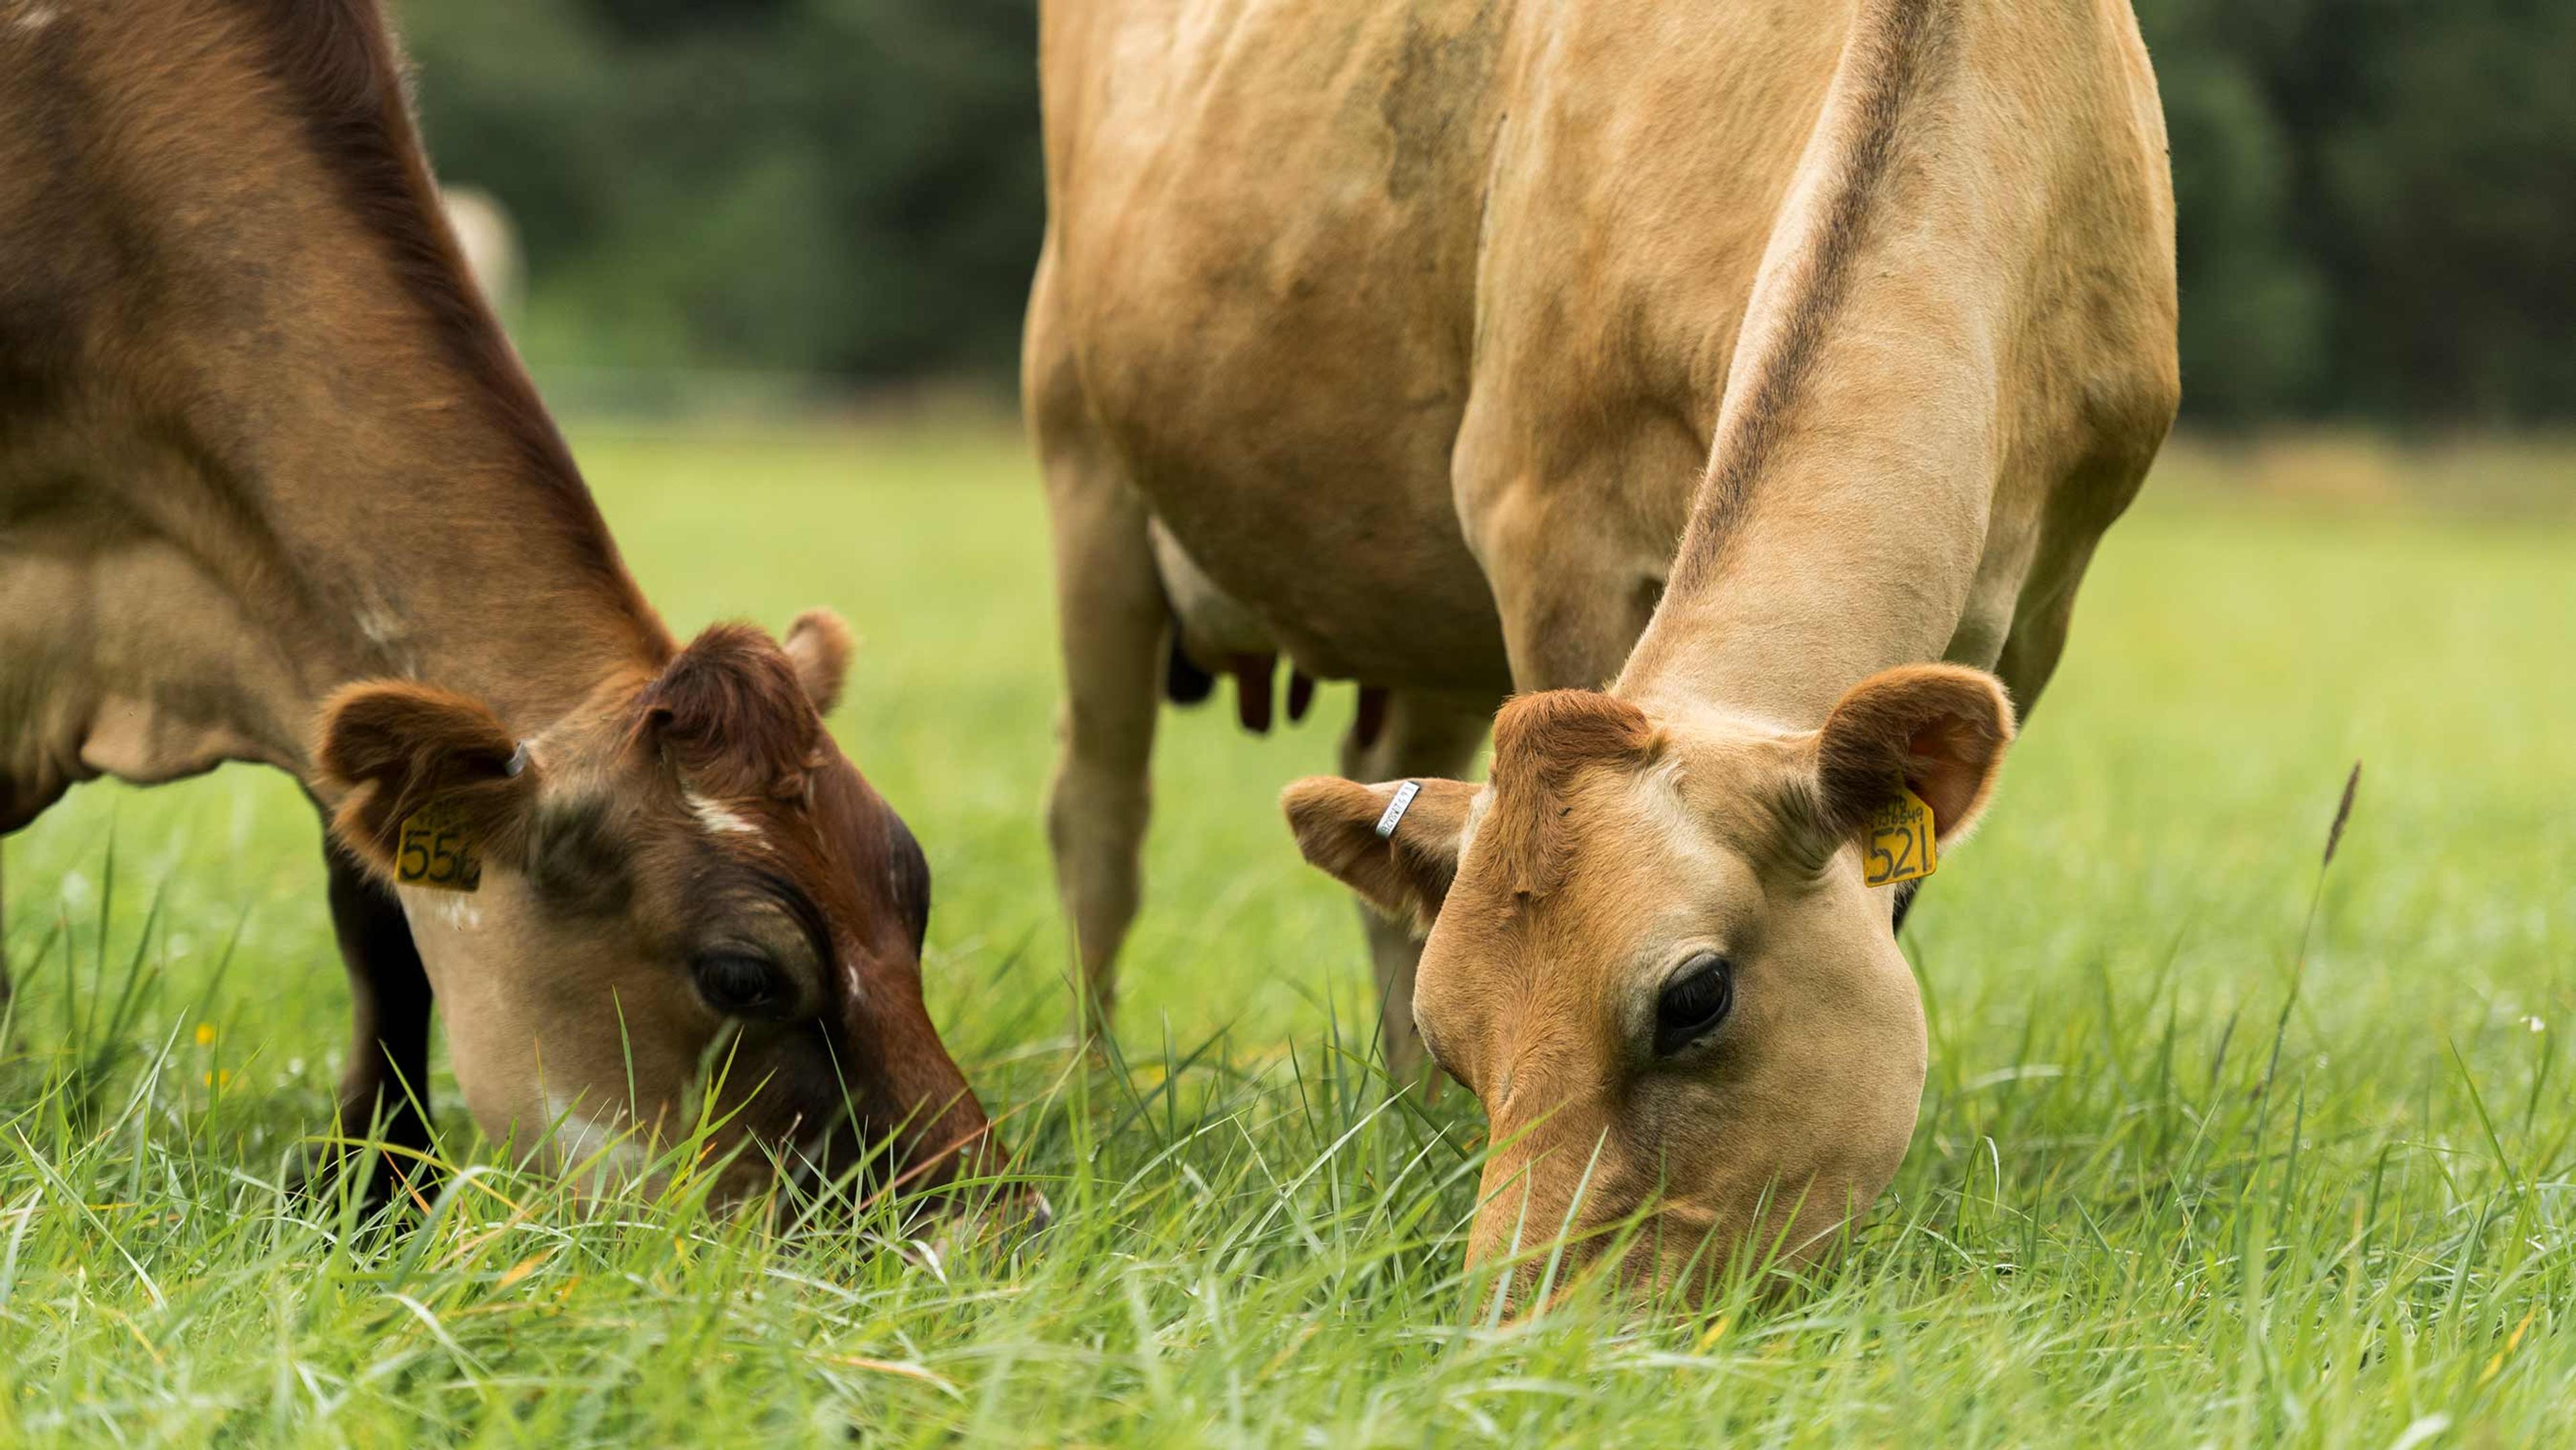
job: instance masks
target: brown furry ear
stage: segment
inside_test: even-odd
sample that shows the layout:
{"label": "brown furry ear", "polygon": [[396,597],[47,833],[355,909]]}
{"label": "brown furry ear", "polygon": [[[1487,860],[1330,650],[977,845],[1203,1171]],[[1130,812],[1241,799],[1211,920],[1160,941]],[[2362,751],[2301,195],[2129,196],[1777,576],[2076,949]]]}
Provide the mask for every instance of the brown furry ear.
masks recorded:
{"label": "brown furry ear", "polygon": [[352,684],[335,693],[323,706],[317,759],[326,782],[345,794],[332,819],[335,835],[364,865],[390,878],[404,820],[433,803],[458,814],[477,839],[486,860],[517,861],[538,779],[510,732],[482,703],[448,691],[402,681]]}
{"label": "brown furry ear", "polygon": [[829,715],[838,703],[856,642],[848,625],[831,610],[816,608],[798,615],[781,645],[793,667],[798,680],[819,715]]}
{"label": "brown furry ear", "polygon": [[1816,781],[1825,836],[1837,842],[1857,830],[1870,813],[1893,798],[1899,780],[1932,808],[1937,839],[1946,843],[1970,826],[1986,802],[2015,729],[2015,713],[2001,682],[1983,671],[1948,663],[1893,667],[1859,682],[1836,703],[1816,738]]}
{"label": "brown furry ear", "polygon": [[1305,860],[1340,880],[1389,917],[1409,917],[1427,931],[1455,877],[1462,841],[1476,787],[1453,780],[1425,778],[1389,837],[1380,837],[1377,828],[1405,781],[1366,785],[1334,777],[1312,777],[1295,782],[1283,793],[1282,804]]}
{"label": "brown furry ear", "polygon": [[744,623],[709,626],[639,696],[638,731],[669,751],[692,787],[720,797],[793,797],[802,791],[811,755],[821,731],[820,719],[788,655],[762,631]]}

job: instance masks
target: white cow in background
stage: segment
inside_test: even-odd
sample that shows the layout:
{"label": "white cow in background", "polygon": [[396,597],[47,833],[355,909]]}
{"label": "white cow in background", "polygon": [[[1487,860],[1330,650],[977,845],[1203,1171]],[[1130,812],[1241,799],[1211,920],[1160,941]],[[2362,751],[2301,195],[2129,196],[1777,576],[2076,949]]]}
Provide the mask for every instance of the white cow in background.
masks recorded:
{"label": "white cow in background", "polygon": [[449,222],[458,239],[473,278],[505,325],[517,321],[524,290],[524,261],[515,225],[498,199],[484,189],[468,186],[443,186],[440,198]]}

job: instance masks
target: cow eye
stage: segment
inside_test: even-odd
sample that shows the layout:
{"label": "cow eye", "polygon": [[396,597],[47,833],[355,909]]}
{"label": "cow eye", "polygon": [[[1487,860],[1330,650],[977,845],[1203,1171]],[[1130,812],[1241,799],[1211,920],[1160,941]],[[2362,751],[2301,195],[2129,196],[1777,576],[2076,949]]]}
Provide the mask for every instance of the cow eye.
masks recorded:
{"label": "cow eye", "polygon": [[1654,1047],[1657,1056],[1671,1056],[1714,1032],[1726,1019],[1733,1005],[1732,963],[1714,953],[1700,953],[1692,958],[1665,983],[1657,1002]]}
{"label": "cow eye", "polygon": [[744,954],[716,953],[698,957],[692,969],[699,993],[713,1010],[727,1016],[762,1016],[776,1013],[792,996],[786,975],[769,960]]}

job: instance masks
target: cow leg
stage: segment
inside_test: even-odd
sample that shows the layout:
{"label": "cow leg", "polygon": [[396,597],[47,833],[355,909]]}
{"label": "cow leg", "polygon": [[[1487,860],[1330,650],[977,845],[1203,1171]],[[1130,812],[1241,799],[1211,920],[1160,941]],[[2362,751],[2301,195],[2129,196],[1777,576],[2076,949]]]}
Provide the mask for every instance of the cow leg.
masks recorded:
{"label": "cow leg", "polygon": [[345,1145],[377,1136],[388,1146],[365,1188],[369,1203],[388,1201],[400,1183],[422,1178],[420,1154],[432,1146],[427,1104],[432,990],[403,912],[391,889],[372,877],[326,838],[329,905],[354,1001],[354,1036],[339,1095],[335,1136]]}
{"label": "cow leg", "polygon": [[1122,480],[1050,465],[1061,641],[1067,689],[1058,720],[1059,752],[1046,819],[1061,903],[1073,929],[1080,973],[1077,1020],[1106,1029],[1115,1011],[1117,955],[1137,910],[1141,892],[1141,848],[1149,816],[1150,760],[1159,702],[1156,688],[1166,627],[1164,603],[1147,542],[1145,514]]}
{"label": "cow leg", "polygon": [[[1373,731],[1356,721],[1341,746],[1341,770],[1345,777],[1367,783],[1425,777],[1464,777],[1500,703],[1495,698],[1420,691],[1391,691],[1383,722]],[[1418,1081],[1434,1070],[1427,1064],[1413,1016],[1415,974],[1424,943],[1409,920],[1391,919],[1363,903],[1359,904],[1380,994],[1381,1043],[1390,1075],[1400,1082]]]}
{"label": "cow leg", "polygon": [[1149,773],[1169,612],[1152,554],[1146,508],[1090,424],[1068,359],[1049,357],[1044,306],[1033,303],[1029,398],[1049,503],[1066,692],[1058,720],[1059,752],[1047,809],[1047,828],[1062,908],[1072,927],[1078,967],[1076,1019],[1084,1036],[1104,1033],[1115,1011],[1117,956],[1140,901],[1141,849],[1149,812]]}

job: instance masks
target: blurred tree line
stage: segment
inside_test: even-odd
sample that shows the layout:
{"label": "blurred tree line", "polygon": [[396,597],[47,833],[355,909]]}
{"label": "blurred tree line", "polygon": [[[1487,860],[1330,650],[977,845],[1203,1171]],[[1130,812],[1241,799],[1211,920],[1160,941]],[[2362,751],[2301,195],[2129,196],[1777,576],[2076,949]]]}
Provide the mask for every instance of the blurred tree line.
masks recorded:
{"label": "blurred tree line", "polygon": [[416,74],[422,121],[442,180],[486,188],[509,208],[527,255],[530,288],[521,344],[539,364],[772,369],[877,378],[1012,373],[1021,311],[1043,223],[1043,172],[1036,132],[1034,0],[394,0]]}
{"label": "blurred tree line", "polygon": [[[868,379],[1011,375],[1022,301],[1044,213],[1036,121],[1033,0],[400,0],[432,147],[444,176],[493,190],[514,212],[534,279],[523,333],[532,356],[557,363],[774,369]],[[2576,417],[2576,2],[2549,0],[2137,0],[2168,111],[2178,193],[2187,411],[2203,423],[2362,416],[2408,424],[2531,422]]]}

